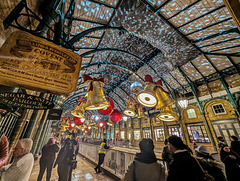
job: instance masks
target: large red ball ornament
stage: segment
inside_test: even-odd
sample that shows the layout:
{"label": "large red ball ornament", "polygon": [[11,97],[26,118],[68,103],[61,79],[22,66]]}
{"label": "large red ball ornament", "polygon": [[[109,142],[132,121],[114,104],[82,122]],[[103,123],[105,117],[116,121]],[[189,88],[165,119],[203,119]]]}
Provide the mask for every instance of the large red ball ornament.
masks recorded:
{"label": "large red ball ornament", "polygon": [[101,128],[105,128],[107,124],[106,121],[102,120],[98,121],[98,127]]}
{"label": "large red ball ornament", "polygon": [[106,97],[107,101],[109,101],[110,105],[109,107],[103,109],[97,110],[101,115],[107,115],[111,114],[114,109],[114,102],[108,97]]}
{"label": "large red ball ornament", "polygon": [[113,122],[115,122],[115,123],[121,120],[122,115],[120,111],[115,109],[116,110],[112,110],[114,111],[109,115],[109,119]]}
{"label": "large red ball ornament", "polygon": [[83,125],[84,124],[86,120],[86,115],[84,118],[74,117],[74,121],[76,125]]}

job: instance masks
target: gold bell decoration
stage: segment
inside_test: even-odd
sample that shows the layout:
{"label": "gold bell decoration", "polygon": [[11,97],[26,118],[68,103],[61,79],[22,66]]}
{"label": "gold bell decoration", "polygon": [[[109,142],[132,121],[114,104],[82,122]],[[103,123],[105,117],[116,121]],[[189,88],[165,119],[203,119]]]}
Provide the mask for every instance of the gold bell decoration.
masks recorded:
{"label": "gold bell decoration", "polygon": [[80,96],[78,100],[79,102],[79,103],[75,108],[72,112],[71,110],[71,114],[76,117],[83,118],[85,118],[84,114],[85,110],[86,100],[85,100],[81,97]]}
{"label": "gold bell decoration", "polygon": [[159,112],[161,113],[157,115],[157,117],[159,120],[166,121],[176,121],[178,118],[178,116],[176,112],[174,111],[173,110],[171,107],[164,107],[166,108],[162,108],[164,109]]}
{"label": "gold bell decoration", "polygon": [[143,110],[141,105],[137,105],[136,108],[137,106],[138,114],[138,118],[146,117],[147,115],[144,114]]}
{"label": "gold bell decoration", "polygon": [[136,97],[137,97],[137,101],[142,105],[146,107],[152,108],[156,106],[158,101],[157,98],[155,91],[156,85],[153,81],[152,77],[149,75],[145,75],[145,82],[146,86],[145,86],[144,90],[139,92]]}
{"label": "gold bell decoration", "polygon": [[111,105],[110,104],[106,99],[103,92],[104,78],[98,78],[100,79],[92,78],[87,75],[83,75],[84,81],[85,83],[89,83],[88,87],[88,91],[86,97],[87,95],[87,101],[85,106],[85,110],[96,110],[106,108]]}
{"label": "gold bell decoration", "polygon": [[135,108],[136,103],[131,99],[129,97],[128,102],[128,103],[125,110],[122,112],[126,115],[132,117],[136,115]]}
{"label": "gold bell decoration", "polygon": [[65,126],[61,126],[61,130],[60,128],[59,132],[65,132],[66,131],[66,127]]}
{"label": "gold bell decoration", "polygon": [[169,93],[164,90],[163,87],[161,79],[160,81],[159,79],[156,83],[157,87],[156,85],[155,91],[158,101],[158,102],[155,108],[158,109],[165,108],[163,107],[172,106],[170,105],[174,104],[175,101],[169,97]]}
{"label": "gold bell decoration", "polygon": [[66,117],[62,119],[61,126],[68,127],[69,125],[69,121],[68,117]]}

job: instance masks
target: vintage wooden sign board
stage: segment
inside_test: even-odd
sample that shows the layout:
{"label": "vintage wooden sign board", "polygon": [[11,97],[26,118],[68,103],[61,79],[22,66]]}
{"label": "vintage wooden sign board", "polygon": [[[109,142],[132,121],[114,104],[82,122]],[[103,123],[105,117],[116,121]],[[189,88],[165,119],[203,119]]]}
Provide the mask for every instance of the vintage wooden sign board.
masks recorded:
{"label": "vintage wooden sign board", "polygon": [[71,51],[54,44],[50,42],[25,32],[18,31],[11,34],[4,44],[0,49],[0,84],[17,87],[22,87],[27,89],[36,90],[43,92],[48,92],[56,94],[68,94],[74,91],[76,87],[79,75],[82,59],[79,55]]}
{"label": "vintage wooden sign board", "polygon": [[1,102],[9,106],[14,107],[29,109],[40,109],[38,110],[45,109],[50,109],[54,107],[54,106],[53,102],[43,98],[31,95],[21,93],[3,92],[5,93],[0,93],[0,102]]}

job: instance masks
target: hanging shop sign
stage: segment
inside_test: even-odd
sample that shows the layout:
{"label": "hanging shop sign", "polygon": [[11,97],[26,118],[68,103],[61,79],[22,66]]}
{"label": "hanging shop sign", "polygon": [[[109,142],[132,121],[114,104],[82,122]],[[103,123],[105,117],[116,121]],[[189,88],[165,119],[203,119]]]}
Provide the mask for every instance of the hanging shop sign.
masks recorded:
{"label": "hanging shop sign", "polygon": [[56,94],[66,94],[70,93],[74,91],[76,87],[79,75],[82,59],[79,55],[71,51],[38,37],[37,37],[25,32],[18,31],[11,34],[4,44],[0,49],[0,84],[8,85],[16,87],[21,87],[33,90],[37,90],[43,92],[50,92]]}
{"label": "hanging shop sign", "polygon": [[50,109],[54,107],[54,106],[53,102],[43,98],[26,94],[20,93],[11,93],[5,92],[7,93],[0,93],[0,102],[7,105],[8,106],[20,108],[27,109],[37,109],[41,110],[46,109]]}

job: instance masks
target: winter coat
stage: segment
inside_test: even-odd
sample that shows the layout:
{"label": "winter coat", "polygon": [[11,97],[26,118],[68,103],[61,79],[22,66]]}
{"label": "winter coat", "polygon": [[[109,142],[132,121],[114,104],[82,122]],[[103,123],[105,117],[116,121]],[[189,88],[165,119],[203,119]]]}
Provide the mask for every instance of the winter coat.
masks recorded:
{"label": "winter coat", "polygon": [[231,144],[231,150],[238,154],[240,157],[240,141],[232,141]]}
{"label": "winter coat", "polygon": [[226,152],[222,149],[220,153],[221,159],[224,164],[225,164],[225,168],[228,181],[236,181],[236,178],[240,178],[240,158],[236,153],[231,151],[232,152]]}
{"label": "winter coat", "polygon": [[56,153],[59,151],[59,146],[58,148],[57,144],[53,144],[51,145],[44,145],[42,149],[42,155],[40,159],[40,161],[47,162],[54,162]]}
{"label": "winter coat", "polygon": [[196,161],[190,154],[188,150],[186,149],[184,150],[179,150],[173,154],[173,161],[170,163],[169,168],[168,176],[167,181],[199,181],[203,180],[203,177],[204,175]]}
{"label": "winter coat", "polygon": [[163,165],[157,162],[157,160],[155,154],[152,152],[151,154],[147,153],[140,153],[136,154],[135,160],[133,162],[129,167],[127,171],[123,180],[126,181],[165,181],[165,169]]}
{"label": "winter coat", "polygon": [[223,163],[222,163],[219,161],[209,158],[198,158],[198,160],[204,170],[206,170],[211,176],[215,178],[215,181],[227,181],[225,176],[224,173],[224,168]]}

